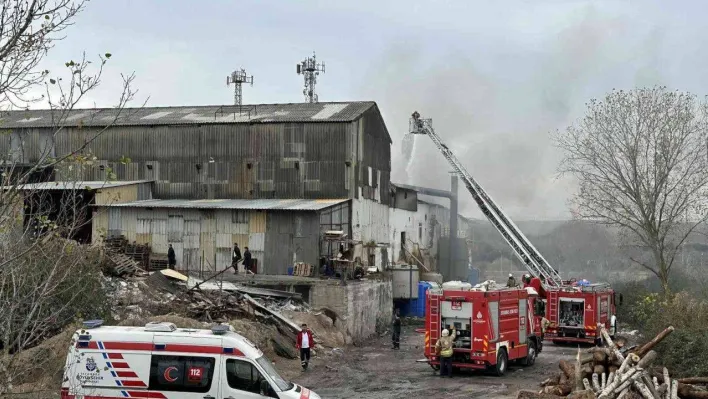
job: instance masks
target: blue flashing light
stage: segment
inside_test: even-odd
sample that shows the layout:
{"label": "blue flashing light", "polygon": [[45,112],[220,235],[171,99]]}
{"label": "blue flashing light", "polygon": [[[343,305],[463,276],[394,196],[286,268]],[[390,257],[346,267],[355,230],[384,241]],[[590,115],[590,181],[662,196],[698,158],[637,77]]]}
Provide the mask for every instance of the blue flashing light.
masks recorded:
{"label": "blue flashing light", "polygon": [[78,347],[83,348],[88,348],[89,346],[89,341],[78,341]]}
{"label": "blue flashing light", "polygon": [[165,350],[166,348],[166,344],[156,344],[154,345],[155,349],[156,350]]}
{"label": "blue flashing light", "polygon": [[101,327],[104,322],[104,321],[100,319],[97,319],[93,320],[84,321],[82,326],[86,329],[91,329]]}
{"label": "blue flashing light", "polygon": [[223,353],[227,354],[231,354],[234,353],[234,348],[225,348],[227,347],[223,348]]}

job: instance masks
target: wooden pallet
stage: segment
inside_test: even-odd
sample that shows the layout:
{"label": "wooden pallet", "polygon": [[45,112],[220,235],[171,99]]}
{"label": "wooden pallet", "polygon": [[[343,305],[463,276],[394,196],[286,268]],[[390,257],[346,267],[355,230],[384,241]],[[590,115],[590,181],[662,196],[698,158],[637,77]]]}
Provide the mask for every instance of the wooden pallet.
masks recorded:
{"label": "wooden pallet", "polygon": [[308,277],[312,275],[313,270],[313,266],[309,264],[300,262],[295,264],[294,268],[293,275],[296,276]]}
{"label": "wooden pallet", "polygon": [[133,275],[143,271],[135,261],[124,254],[114,251],[116,250],[107,249],[106,252],[107,256],[112,267],[113,273],[119,276],[126,275]]}

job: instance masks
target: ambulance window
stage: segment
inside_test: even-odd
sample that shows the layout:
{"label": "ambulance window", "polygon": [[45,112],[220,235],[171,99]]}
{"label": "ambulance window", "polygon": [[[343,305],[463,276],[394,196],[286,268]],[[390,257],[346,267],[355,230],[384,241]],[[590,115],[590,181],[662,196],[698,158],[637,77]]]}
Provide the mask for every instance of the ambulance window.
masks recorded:
{"label": "ambulance window", "polygon": [[213,377],[215,360],[213,357],[175,356],[154,355],[152,357],[149,386],[149,390],[205,393],[210,390]]}
{"label": "ambulance window", "polygon": [[228,384],[232,389],[260,394],[260,385],[263,378],[258,370],[250,362],[231,359],[226,360],[226,371]]}

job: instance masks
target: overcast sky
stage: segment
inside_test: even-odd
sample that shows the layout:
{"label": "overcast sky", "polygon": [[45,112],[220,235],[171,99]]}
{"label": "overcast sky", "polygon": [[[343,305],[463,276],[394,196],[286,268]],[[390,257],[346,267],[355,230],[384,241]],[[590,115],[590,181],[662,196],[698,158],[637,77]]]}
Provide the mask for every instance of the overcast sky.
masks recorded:
{"label": "overcast sky", "polygon": [[[702,95],[708,94],[708,32],[705,28],[706,3],[699,1],[573,1],[569,0],[489,1],[252,0],[229,1],[223,0],[106,0],[91,2],[45,61],[47,69],[61,69],[64,62],[86,51],[89,55],[109,52],[113,55],[99,91],[94,92],[83,106],[114,106],[120,86],[120,73],[136,71],[137,106],[149,95],[149,106],[231,104],[234,92],[224,84],[227,74],[241,66],[256,77],[254,87],[244,87],[244,103],[302,102],[302,78],[296,74],[295,64],[314,51],[326,64],[326,73],[319,78],[319,101],[375,100],[379,105],[393,139],[392,180],[443,189],[449,188],[448,165],[426,137],[417,138],[412,165],[407,169],[400,145],[412,110],[432,119],[438,132],[482,185],[512,217],[522,220],[568,218],[567,198],[574,192],[572,181],[555,179],[560,153],[552,146],[551,133],[583,115],[585,102],[612,89],[660,84]],[[481,215],[464,191],[461,213],[475,217]]]}

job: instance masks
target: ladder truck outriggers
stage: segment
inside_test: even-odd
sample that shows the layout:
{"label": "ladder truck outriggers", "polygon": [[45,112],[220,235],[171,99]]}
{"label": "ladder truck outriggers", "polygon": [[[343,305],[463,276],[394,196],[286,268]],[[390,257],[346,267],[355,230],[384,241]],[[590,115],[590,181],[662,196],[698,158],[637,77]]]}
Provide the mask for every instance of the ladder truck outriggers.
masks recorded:
{"label": "ladder truck outriggers", "polygon": [[551,323],[541,336],[556,343],[567,342],[597,343],[601,338],[599,328],[604,325],[612,337],[615,333],[617,324],[615,313],[615,293],[608,283],[587,284],[582,282],[563,280],[558,272],[554,269],[508,216],[502,210],[471,175],[453,153],[442,141],[433,128],[431,119],[422,119],[417,111],[412,114],[409,126],[409,133],[427,135],[440,151],[458,175],[484,215],[501,235],[517,257],[526,268],[535,281],[540,300],[534,306],[535,327],[540,328],[543,316]]}

